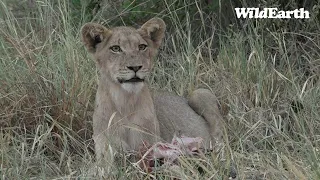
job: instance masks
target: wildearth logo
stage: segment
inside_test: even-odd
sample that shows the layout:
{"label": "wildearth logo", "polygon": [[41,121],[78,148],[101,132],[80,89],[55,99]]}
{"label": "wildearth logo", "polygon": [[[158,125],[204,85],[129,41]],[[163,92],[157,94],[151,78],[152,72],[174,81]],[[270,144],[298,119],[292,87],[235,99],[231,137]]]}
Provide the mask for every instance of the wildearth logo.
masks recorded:
{"label": "wildearth logo", "polygon": [[278,10],[278,8],[263,8],[263,10],[260,10],[260,8],[235,8],[236,14],[238,18],[281,18],[298,18],[302,19],[303,18],[310,18],[310,16],[309,11],[304,10],[304,8],[297,9],[290,11],[286,11]]}

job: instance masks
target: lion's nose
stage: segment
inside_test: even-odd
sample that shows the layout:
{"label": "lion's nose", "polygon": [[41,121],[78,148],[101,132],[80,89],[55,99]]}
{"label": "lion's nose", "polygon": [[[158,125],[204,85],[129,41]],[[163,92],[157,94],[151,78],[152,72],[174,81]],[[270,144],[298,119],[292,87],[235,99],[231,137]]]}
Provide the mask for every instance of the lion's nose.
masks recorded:
{"label": "lion's nose", "polygon": [[142,67],[143,66],[127,66],[127,68],[135,72],[139,71]]}

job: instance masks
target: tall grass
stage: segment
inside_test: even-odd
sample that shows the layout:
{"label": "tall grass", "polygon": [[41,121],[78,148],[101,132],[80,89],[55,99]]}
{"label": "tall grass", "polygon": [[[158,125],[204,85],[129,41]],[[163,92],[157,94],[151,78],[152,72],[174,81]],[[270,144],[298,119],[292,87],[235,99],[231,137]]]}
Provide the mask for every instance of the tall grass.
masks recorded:
{"label": "tall grass", "polygon": [[[182,158],[180,167],[166,169],[162,175],[155,175],[160,179],[170,179],[170,177],[179,177],[183,179],[226,179],[230,174],[230,166],[235,167],[238,179],[319,179],[320,97],[319,75],[320,63],[320,42],[316,19],[305,22],[306,26],[302,31],[288,29],[285,31],[269,28],[267,21],[248,21],[240,30],[229,28],[224,29],[212,28],[217,22],[201,10],[201,5],[196,3],[185,4],[184,8],[175,9],[171,1],[166,1],[166,9],[158,15],[170,23],[166,37],[155,64],[154,72],[149,79],[150,86],[156,89],[165,89],[181,95],[186,95],[199,87],[205,87],[216,93],[223,103],[227,103],[230,109],[225,122],[225,145],[223,152],[224,156],[213,154],[206,159],[190,158]],[[49,179],[94,178],[91,172],[95,167],[91,136],[91,123],[97,75],[94,63],[80,42],[79,29],[88,19],[85,5],[75,16],[71,1],[35,1],[34,5],[23,8],[26,4],[19,2],[0,0],[0,47],[0,117],[1,129],[0,133],[1,177],[5,179]],[[130,179],[145,178],[153,175],[145,175],[134,167],[129,166],[125,168],[115,167],[111,179]],[[101,22],[112,23],[117,17],[100,17],[98,13],[93,19]],[[15,10],[18,4],[23,10],[22,15]],[[125,15],[131,8],[127,8],[120,16]],[[202,167],[202,174],[198,170],[198,166]],[[192,5],[196,9],[189,12]],[[185,15],[181,19],[181,10]]]}
{"label": "tall grass", "polygon": [[[46,179],[50,177],[70,176],[85,167],[87,163],[92,161],[92,156],[89,152],[91,147],[91,128],[90,130],[93,93],[96,85],[94,64],[87,55],[78,38],[79,29],[83,23],[76,24],[71,20],[70,5],[65,1],[37,1],[35,7],[29,12],[24,9],[24,16],[17,17],[16,11],[20,11],[21,9],[9,11],[9,2],[1,1],[2,22],[1,41],[1,71],[1,125],[1,137],[2,141],[1,146],[1,171],[2,177],[12,179],[39,177]],[[74,171],[73,167],[77,167],[78,171]]]}

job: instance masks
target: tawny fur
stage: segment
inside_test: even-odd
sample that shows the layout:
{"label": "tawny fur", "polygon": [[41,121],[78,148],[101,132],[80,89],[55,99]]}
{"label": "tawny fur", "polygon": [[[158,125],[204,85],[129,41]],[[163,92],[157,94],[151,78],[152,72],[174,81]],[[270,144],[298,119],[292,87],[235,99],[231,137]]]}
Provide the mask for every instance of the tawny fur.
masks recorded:
{"label": "tawny fur", "polygon": [[[151,71],[153,65],[152,60],[156,55],[158,49],[164,36],[165,28],[165,23],[160,18],[153,18],[147,22],[139,29],[135,29],[131,27],[118,27],[110,29],[98,24],[92,23],[88,23],[84,25],[81,32],[82,36],[82,40],[88,51],[93,55],[100,73],[98,88],[96,96],[96,105],[93,117],[93,127],[96,155],[98,160],[107,155],[108,144],[112,146],[117,150],[121,149],[126,150],[137,150],[142,141],[146,141],[151,144],[160,140],[171,141],[174,135],[183,135],[193,137],[201,137],[206,140],[207,146],[209,141],[214,141],[221,139],[222,117],[218,109],[217,98],[209,90],[203,89],[196,90],[190,97],[189,100],[166,92],[155,92],[151,94],[145,82],[123,83],[119,80],[128,80],[136,76],[144,80]],[[121,52],[114,52],[111,47],[116,45],[121,48]],[[135,73],[130,67],[136,67],[139,66],[142,68]],[[139,49],[140,44],[147,44],[147,48],[143,50]]]}

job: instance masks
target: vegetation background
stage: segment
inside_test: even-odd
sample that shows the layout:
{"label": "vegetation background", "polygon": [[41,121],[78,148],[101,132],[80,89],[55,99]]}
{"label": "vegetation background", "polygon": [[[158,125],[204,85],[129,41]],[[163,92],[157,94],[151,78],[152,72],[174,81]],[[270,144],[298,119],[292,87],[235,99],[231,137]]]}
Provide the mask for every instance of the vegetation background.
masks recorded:
{"label": "vegetation background", "polygon": [[[97,75],[94,63],[80,41],[79,32],[82,25],[90,21],[98,22],[110,27],[118,25],[130,25],[136,28],[150,18],[155,16],[163,18],[168,25],[165,40],[155,63],[154,72],[149,80],[151,87],[171,91],[184,96],[199,87],[206,87],[217,94],[221,102],[230,108],[225,121],[225,146],[219,154],[213,154],[204,159],[196,158],[181,158],[180,169],[171,168],[158,175],[144,174],[129,164],[124,168],[116,167],[108,179],[141,179],[155,176],[159,179],[169,179],[173,177],[184,179],[225,179],[236,174],[236,179],[320,179],[320,26],[320,2],[303,0],[275,0],[271,1],[257,0],[249,2],[245,0],[226,1],[214,0],[137,0],[133,1],[125,0],[110,1],[106,0],[0,0],[0,171],[1,179],[90,179],[95,177],[90,173],[94,167],[94,160],[91,123]],[[291,10],[303,7],[310,12],[310,19],[235,19],[234,7],[277,7],[283,10]]]}

